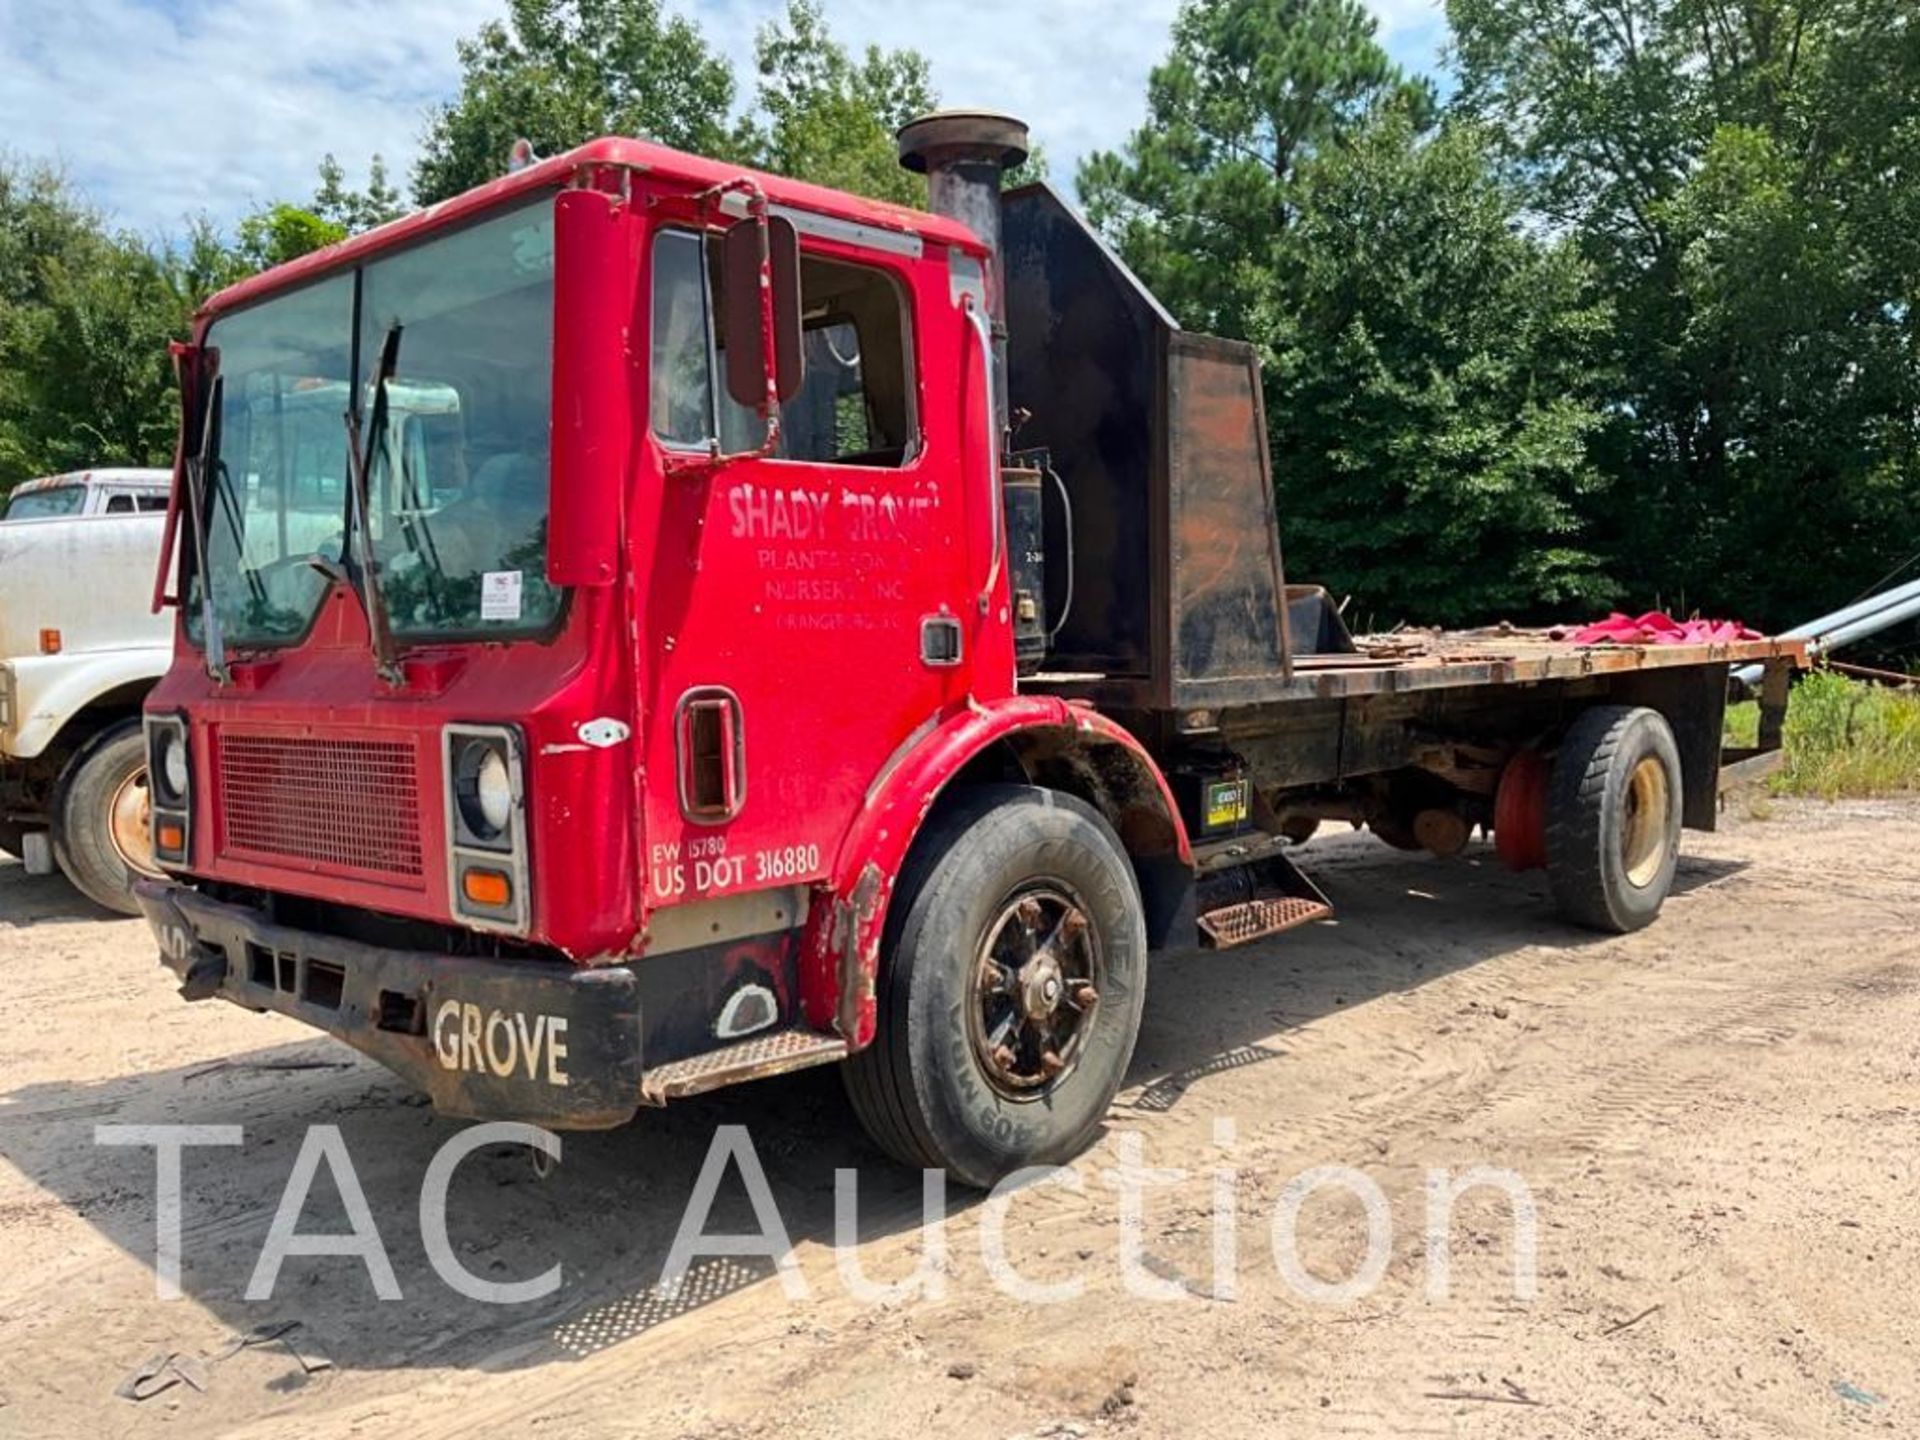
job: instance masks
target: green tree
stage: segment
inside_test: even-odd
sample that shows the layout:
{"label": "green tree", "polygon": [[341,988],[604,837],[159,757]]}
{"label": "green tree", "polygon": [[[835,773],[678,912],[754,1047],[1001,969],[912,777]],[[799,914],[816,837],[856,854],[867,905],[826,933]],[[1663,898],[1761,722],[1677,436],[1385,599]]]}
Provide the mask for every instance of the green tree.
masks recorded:
{"label": "green tree", "polygon": [[235,255],[247,271],[261,270],[284,263],[344,239],[349,232],[346,225],[287,203],[276,203],[243,218],[237,227]]}
{"label": "green tree", "polygon": [[130,237],[108,235],[100,218],[51,167],[0,160],[0,493],[26,477],[102,463],[148,463],[171,447],[167,341],[180,314],[172,277],[160,256]]}
{"label": "green tree", "polygon": [[1359,0],[1185,0],[1173,26],[1171,54],[1149,76],[1148,117],[1119,153],[1099,152],[1082,162],[1077,184],[1090,216],[1173,312],[1191,327],[1259,341],[1271,336],[1282,309],[1274,289],[1300,166],[1318,152],[1342,142],[1381,104],[1397,101],[1423,120],[1433,106],[1429,87],[1402,75],[1375,40],[1376,23]]}
{"label": "green tree", "polygon": [[365,190],[354,190],[347,185],[344,169],[332,153],[323,156],[318,172],[318,185],[309,210],[314,216],[343,228],[347,233],[357,233],[398,218],[405,210],[401,197],[389,179],[383,158],[377,152],[370,160],[368,185]]}
{"label": "green tree", "polygon": [[1599,512],[1614,565],[1632,597],[1735,611],[1773,626],[1791,622],[1848,600],[1908,553],[1920,521],[1920,357],[1913,298],[1920,286],[1920,196],[1905,178],[1920,147],[1920,31],[1905,0],[1448,0],[1461,78],[1460,107],[1490,124],[1544,223],[1575,235],[1617,300],[1620,388],[1601,452],[1613,479]]}
{"label": "green tree", "polygon": [[751,150],[750,138],[728,120],[736,91],[732,71],[711,51],[694,23],[665,14],[660,0],[510,0],[506,20],[489,22],[457,47],[463,75],[459,96],[433,116],[413,176],[414,199],[421,206],[439,201],[503,174],[513,141],[528,138],[539,154],[553,154],[606,133],[640,136],[693,152],[723,157]]}
{"label": "green tree", "polygon": [[101,464],[165,465],[172,456],[178,408],[167,342],[188,334],[192,315],[210,294],[255,269],[204,218],[192,221],[179,241],[161,245],[109,231],[100,217],[55,170],[0,158],[0,495],[23,478]]}
{"label": "green tree", "polygon": [[936,102],[925,57],[913,50],[886,51],[871,45],[857,58],[831,36],[816,0],[791,0],[783,20],[764,25],[757,36],[758,104],[764,125],[761,162],[772,171],[831,187],[904,204],[923,206],[927,198],[924,180],[899,167],[894,133],[909,119],[933,109]]}
{"label": "green tree", "polygon": [[1587,443],[1601,422],[1609,309],[1595,294],[1591,269],[1568,242],[1546,242],[1515,227],[1518,198],[1492,176],[1481,137],[1471,126],[1449,124],[1424,141],[1405,112],[1390,109],[1349,139],[1300,166],[1296,216],[1277,272],[1289,314],[1272,376],[1271,431],[1289,570],[1354,597],[1362,623],[1475,623],[1497,617],[1532,618],[1608,599],[1610,587],[1583,536],[1582,506],[1600,482]]}
{"label": "green tree", "polygon": [[1290,571],[1352,595],[1363,617],[1453,622],[1532,614],[1602,594],[1606,587],[1583,535],[1582,499],[1597,481],[1586,446],[1600,419],[1594,360],[1608,323],[1577,254],[1518,227],[1516,195],[1493,179],[1481,135],[1469,128],[1434,129],[1432,89],[1400,73],[1375,41],[1373,18],[1353,0],[1187,0],[1174,24],[1172,54],[1150,77],[1147,121],[1121,153],[1090,157],[1078,177],[1091,216],[1183,324],[1253,341],[1267,359],[1269,421]]}

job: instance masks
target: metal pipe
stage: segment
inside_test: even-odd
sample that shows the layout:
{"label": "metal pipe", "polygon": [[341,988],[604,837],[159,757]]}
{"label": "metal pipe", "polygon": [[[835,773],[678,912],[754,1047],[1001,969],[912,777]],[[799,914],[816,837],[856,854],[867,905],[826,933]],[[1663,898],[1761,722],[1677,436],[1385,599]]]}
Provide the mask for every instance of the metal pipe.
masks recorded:
{"label": "metal pipe", "polygon": [[1821,653],[1878,632],[1920,614],[1920,593],[1837,627],[1824,629],[1810,639],[1809,650],[1814,653]]}
{"label": "metal pipe", "polygon": [[1810,639],[1920,596],[1920,579],[1869,597],[1790,630],[1781,638]]}
{"label": "metal pipe", "polygon": [[941,111],[910,121],[896,135],[901,166],[928,176],[930,210],[968,226],[989,250],[987,294],[992,337],[995,434],[1004,438],[1009,424],[1006,300],[1002,258],[1001,184],[1004,172],[1024,162],[1030,151],[1029,129],[1022,121],[1003,114],[983,111]]}
{"label": "metal pipe", "polygon": [[[1781,639],[1807,639],[1809,655],[1819,655],[1879,632],[1903,621],[1920,615],[1920,581],[1912,581],[1785,631]],[[1734,672],[1735,678],[1750,686],[1760,678],[1762,667],[1756,664],[1742,667]]]}

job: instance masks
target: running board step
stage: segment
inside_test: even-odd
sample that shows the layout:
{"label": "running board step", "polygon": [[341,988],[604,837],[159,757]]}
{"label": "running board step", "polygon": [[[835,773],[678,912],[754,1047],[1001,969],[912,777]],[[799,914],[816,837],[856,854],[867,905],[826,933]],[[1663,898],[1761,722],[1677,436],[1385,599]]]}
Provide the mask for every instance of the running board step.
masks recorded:
{"label": "running board step", "polygon": [[1218,949],[1230,948],[1332,916],[1332,906],[1314,882],[1282,854],[1269,852],[1234,866],[1209,871],[1199,880],[1197,925],[1203,945]]}
{"label": "running board step", "polygon": [[1200,915],[1197,922],[1202,934],[1213,948],[1227,948],[1278,933],[1332,915],[1331,905],[1294,896],[1274,899],[1259,899],[1228,905]]}
{"label": "running board step", "polygon": [[733,1084],[845,1059],[849,1051],[844,1039],[803,1030],[786,1030],[759,1036],[694,1057],[647,1069],[641,1082],[641,1102],[655,1106]]}

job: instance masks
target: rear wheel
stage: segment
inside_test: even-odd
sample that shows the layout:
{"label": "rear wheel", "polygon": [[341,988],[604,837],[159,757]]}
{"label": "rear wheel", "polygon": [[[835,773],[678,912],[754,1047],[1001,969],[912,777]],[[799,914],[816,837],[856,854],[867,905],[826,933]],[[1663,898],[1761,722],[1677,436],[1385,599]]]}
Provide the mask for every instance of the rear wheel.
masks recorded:
{"label": "rear wheel", "polygon": [[130,888],[135,875],[158,876],[151,852],[146,748],[141,723],[133,719],[103,731],[69,763],[54,801],[53,850],[62,871],[76,887],[101,906],[127,914],[139,913]]}
{"label": "rear wheel", "polygon": [[1659,912],[1677,869],[1683,802],[1681,767],[1672,731],[1661,714],[1646,708],[1603,706],[1584,712],[1564,737],[1549,779],[1545,838],[1549,879],[1560,911],[1568,919],[1590,928],[1621,933],[1646,926]]}
{"label": "rear wheel", "polygon": [[912,1167],[945,1169],[963,1183],[986,1188],[1017,1168],[1069,1161],[1095,1137],[1133,1051],[1144,1001],[1146,945],[1143,911],[1131,864],[1104,818],[1074,797],[1026,787],[990,786],[969,795],[918,843],[896,896],[880,982],[878,1034],[844,1069],[849,1097],[867,1132],[893,1157]]}

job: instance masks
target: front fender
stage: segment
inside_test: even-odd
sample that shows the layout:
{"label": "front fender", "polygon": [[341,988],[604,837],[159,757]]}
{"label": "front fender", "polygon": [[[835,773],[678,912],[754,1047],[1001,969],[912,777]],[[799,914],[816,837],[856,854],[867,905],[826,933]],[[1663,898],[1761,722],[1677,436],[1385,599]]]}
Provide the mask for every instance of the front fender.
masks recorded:
{"label": "front fender", "polygon": [[1047,755],[1116,753],[1160,823],[1160,829],[1183,864],[1192,864],[1191,846],[1168,782],[1135,736],[1096,711],[1050,696],[1019,696],[988,704],[975,703],[943,720],[934,719],[910,736],[876,778],[839,850],[829,886],[816,888],[802,954],[802,999],[809,1024],[841,1034],[855,1050],[869,1044],[874,1034],[879,953],[895,884],[910,849],[947,786],[974,760],[994,744],[1010,743],[1016,751]]}
{"label": "front fender", "polygon": [[43,753],[75,715],[110,693],[130,686],[155,684],[172,664],[171,644],[67,655],[17,657],[6,662],[11,675],[11,726],[0,731],[0,754],[16,760],[32,759]]}

